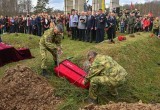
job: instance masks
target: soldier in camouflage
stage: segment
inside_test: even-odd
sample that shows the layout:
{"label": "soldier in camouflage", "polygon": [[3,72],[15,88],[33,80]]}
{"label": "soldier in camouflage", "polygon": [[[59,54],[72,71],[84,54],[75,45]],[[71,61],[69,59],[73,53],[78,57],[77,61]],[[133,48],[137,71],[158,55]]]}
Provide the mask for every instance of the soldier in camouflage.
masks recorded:
{"label": "soldier in camouflage", "polygon": [[123,84],[126,78],[127,74],[126,70],[110,57],[108,56],[103,55],[99,55],[95,52],[92,51],[88,53],[88,58],[91,64],[89,72],[86,78],[83,83],[85,84],[89,82],[90,82],[89,95],[89,100],[87,101],[94,103],[98,103],[97,99],[98,87],[101,86],[105,86],[109,91],[112,95],[118,95],[118,93],[116,89],[119,86]]}
{"label": "soldier in camouflage", "polygon": [[128,30],[128,34],[133,34],[134,30],[134,26],[136,21],[136,18],[134,13],[130,13],[130,15],[127,20],[128,20],[128,28],[127,26]]}
{"label": "soldier in camouflage", "polygon": [[153,22],[153,32],[157,37],[159,33],[160,24],[159,19],[157,16]]}
{"label": "soldier in camouflage", "polygon": [[61,34],[57,26],[55,26],[52,22],[50,25],[50,29],[47,30],[47,32],[46,30],[44,34],[40,40],[39,44],[40,46],[40,53],[42,57],[41,63],[42,75],[46,77],[48,75],[47,70],[47,64],[46,66],[47,60],[47,51],[48,51],[52,54],[53,58],[54,62],[55,60],[55,65],[57,65],[57,55],[60,54],[61,54]]}

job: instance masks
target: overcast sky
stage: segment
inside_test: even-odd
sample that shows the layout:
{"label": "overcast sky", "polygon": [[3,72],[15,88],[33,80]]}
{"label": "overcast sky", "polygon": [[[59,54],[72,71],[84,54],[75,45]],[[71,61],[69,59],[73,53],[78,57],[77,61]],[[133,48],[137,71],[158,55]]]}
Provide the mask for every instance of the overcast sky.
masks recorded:
{"label": "overcast sky", "polygon": [[[54,9],[58,9],[63,10],[64,8],[64,0],[48,0],[50,1],[49,5],[50,7],[54,7]],[[134,3],[144,3],[146,1],[152,1],[150,0],[120,0],[120,3],[121,5],[126,4],[130,4],[131,2]],[[32,0],[33,5],[35,6],[37,4],[37,0]],[[109,5],[110,0],[106,0],[106,5]],[[91,4],[92,0],[89,0],[89,4]]]}

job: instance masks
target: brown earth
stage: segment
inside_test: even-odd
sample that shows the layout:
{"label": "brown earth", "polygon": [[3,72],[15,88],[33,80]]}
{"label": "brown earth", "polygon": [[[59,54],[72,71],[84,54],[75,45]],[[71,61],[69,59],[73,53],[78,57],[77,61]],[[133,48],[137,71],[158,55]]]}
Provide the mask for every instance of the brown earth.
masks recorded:
{"label": "brown earth", "polygon": [[21,65],[19,65],[15,68],[9,69],[5,72],[4,76],[0,81],[0,110],[53,110],[57,109],[54,107],[60,102],[59,98],[55,97],[54,94],[54,88],[49,84],[47,80],[35,73],[29,68]]}
{"label": "brown earth", "polygon": [[113,102],[110,103],[106,105],[97,106],[92,104],[91,104],[87,106],[82,109],[79,110],[160,110],[160,104],[145,104],[141,102],[137,103],[127,103],[123,102],[122,104],[122,102],[116,103],[111,103]]}

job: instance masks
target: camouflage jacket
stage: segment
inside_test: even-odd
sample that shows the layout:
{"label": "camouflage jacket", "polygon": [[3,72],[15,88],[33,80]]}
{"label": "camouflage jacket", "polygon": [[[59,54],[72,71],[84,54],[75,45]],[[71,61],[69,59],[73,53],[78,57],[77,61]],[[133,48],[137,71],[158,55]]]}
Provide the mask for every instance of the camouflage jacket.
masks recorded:
{"label": "camouflage jacket", "polygon": [[131,15],[128,19],[128,24],[130,25],[134,25],[136,21],[136,17],[132,16]]}
{"label": "camouflage jacket", "polygon": [[52,50],[57,47],[59,46],[60,48],[61,44],[61,35],[55,35],[53,31],[53,28],[52,28],[50,29],[49,29],[46,31],[45,32],[41,39],[40,38],[40,43],[39,43],[41,48],[44,47],[44,48],[48,48]]}
{"label": "camouflage jacket", "polygon": [[159,29],[160,25],[159,20],[154,20],[153,23],[153,29]]}
{"label": "camouflage jacket", "polygon": [[109,56],[101,55],[97,55],[95,59],[90,68],[88,76],[86,78],[87,82],[88,81],[92,78],[96,76],[107,76],[109,78],[110,82],[113,85],[111,86],[116,86],[118,83],[126,81],[125,80],[125,78],[127,74],[126,70],[115,61],[110,57]]}

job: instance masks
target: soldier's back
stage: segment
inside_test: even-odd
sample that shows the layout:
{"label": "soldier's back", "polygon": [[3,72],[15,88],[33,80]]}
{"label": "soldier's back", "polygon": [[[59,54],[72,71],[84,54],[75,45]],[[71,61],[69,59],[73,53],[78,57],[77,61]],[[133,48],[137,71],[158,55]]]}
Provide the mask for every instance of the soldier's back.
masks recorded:
{"label": "soldier's back", "polygon": [[114,82],[118,82],[122,80],[125,80],[125,78],[127,74],[126,70],[120,65],[109,56],[103,55],[97,55],[94,65],[96,65],[96,64],[100,66],[100,65],[102,66],[103,64],[104,68],[101,72],[100,75],[101,76],[107,76]]}

